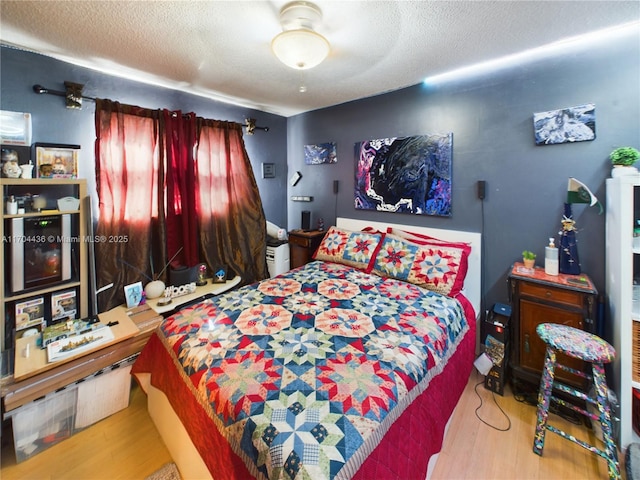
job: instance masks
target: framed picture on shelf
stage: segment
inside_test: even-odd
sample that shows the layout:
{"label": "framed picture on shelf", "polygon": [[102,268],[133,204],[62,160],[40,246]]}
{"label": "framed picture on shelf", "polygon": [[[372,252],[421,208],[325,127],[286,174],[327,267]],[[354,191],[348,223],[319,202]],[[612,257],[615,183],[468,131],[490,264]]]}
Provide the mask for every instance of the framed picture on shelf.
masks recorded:
{"label": "framed picture on shelf", "polygon": [[131,308],[135,307],[139,305],[142,299],[143,288],[141,282],[137,282],[132,284],[124,286],[124,290],[127,308]]}
{"label": "framed picture on shelf", "polygon": [[213,274],[212,283],[225,283],[227,279],[227,270],[226,266],[220,265],[219,265],[215,267]]}
{"label": "framed picture on shelf", "polygon": [[77,178],[78,174],[78,161],[80,149],[80,145],[47,144],[43,143],[36,143],[34,146],[34,157],[36,160],[36,176],[39,178]]}

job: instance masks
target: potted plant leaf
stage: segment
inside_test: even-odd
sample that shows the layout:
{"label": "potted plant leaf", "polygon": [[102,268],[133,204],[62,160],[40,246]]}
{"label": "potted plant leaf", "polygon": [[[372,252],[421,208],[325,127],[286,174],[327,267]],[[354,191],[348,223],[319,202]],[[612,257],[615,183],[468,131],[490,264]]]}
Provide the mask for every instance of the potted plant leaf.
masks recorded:
{"label": "potted plant leaf", "polygon": [[612,177],[615,178],[620,176],[633,175],[638,174],[638,169],[632,165],[640,158],[640,152],[636,149],[632,147],[619,147],[612,151],[609,157],[613,166],[612,173]]}
{"label": "potted plant leaf", "polygon": [[535,264],[536,254],[530,251],[526,250],[525,249],[522,253],[523,261],[525,267],[531,269],[533,269]]}

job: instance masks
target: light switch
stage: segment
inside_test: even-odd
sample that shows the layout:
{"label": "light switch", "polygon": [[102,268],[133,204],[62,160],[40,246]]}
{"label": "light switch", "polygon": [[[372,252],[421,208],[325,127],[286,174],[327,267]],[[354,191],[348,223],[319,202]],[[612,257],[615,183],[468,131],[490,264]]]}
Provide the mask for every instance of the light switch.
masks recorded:
{"label": "light switch", "polygon": [[262,163],[262,178],[275,178],[275,164],[273,163]]}

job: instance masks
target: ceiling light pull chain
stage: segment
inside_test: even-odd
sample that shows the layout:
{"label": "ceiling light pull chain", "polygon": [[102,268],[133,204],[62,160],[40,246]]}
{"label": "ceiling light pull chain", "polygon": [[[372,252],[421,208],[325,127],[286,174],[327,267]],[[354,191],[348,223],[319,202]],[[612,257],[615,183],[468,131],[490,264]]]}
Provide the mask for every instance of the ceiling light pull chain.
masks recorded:
{"label": "ceiling light pull chain", "polygon": [[305,78],[305,71],[303,70],[299,70],[300,76],[300,84],[298,89],[299,93],[306,93],[307,89]]}

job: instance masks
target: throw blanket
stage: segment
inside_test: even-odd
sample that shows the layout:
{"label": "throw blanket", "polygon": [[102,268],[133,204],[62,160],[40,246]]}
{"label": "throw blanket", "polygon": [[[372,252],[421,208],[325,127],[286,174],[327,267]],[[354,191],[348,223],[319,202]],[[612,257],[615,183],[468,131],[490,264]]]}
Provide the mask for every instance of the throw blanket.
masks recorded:
{"label": "throw blanket", "polygon": [[[341,264],[314,262],[279,277],[248,286],[183,310],[164,321],[157,334],[179,368],[180,374],[211,420],[219,436],[224,437],[252,475],[272,479],[351,477],[379,443],[392,424],[443,368],[470,327],[458,301],[411,284],[374,275]],[[144,351],[135,370],[144,371],[145,355]]]}

